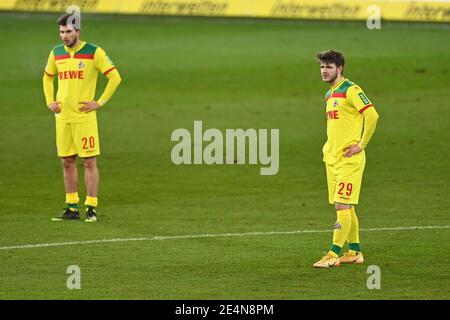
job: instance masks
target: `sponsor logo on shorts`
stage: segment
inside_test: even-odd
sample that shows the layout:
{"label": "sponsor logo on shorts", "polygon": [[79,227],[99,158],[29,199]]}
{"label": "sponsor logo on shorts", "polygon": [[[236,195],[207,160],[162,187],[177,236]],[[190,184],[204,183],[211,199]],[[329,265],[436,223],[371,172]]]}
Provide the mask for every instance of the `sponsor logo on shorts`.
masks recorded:
{"label": "sponsor logo on shorts", "polygon": [[334,229],[339,229],[339,231],[342,227],[337,221],[334,226]]}

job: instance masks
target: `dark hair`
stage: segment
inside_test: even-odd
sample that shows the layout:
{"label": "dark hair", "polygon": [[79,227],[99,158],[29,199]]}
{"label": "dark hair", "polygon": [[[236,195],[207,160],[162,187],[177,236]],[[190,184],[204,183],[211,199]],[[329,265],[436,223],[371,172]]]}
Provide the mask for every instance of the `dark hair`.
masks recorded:
{"label": "dark hair", "polygon": [[[59,17],[59,19],[57,21],[59,26],[63,26],[72,25],[70,21],[68,21],[73,15],[73,13],[66,13]],[[75,25],[74,24],[74,29],[77,30],[80,30],[78,29],[77,29]]]}
{"label": "dark hair", "polygon": [[337,67],[344,66],[345,64],[345,59],[342,53],[332,50],[326,50],[328,51],[324,51],[317,54],[317,59],[322,62],[322,61],[328,63],[332,63],[336,64]]}

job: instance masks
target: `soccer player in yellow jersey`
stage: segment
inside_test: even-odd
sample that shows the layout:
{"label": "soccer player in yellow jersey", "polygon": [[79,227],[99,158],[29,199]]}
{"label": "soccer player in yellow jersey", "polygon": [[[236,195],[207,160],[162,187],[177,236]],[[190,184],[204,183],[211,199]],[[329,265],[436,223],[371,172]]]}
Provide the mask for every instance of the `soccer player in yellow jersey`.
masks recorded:
{"label": "soccer player in yellow jersey", "polygon": [[[342,263],[354,263],[359,264],[364,262],[364,258],[361,252],[359,237],[359,224],[355,208],[358,202],[365,163],[365,149],[375,131],[378,115],[374,107],[361,88],[343,76],[345,60],[343,55],[336,51],[330,50],[317,54],[320,64],[322,80],[330,85],[330,89],[326,94],[327,140],[323,148],[323,159],[325,163],[329,197],[329,203],[334,205],[337,212],[337,221],[334,226],[333,243],[329,252],[318,262],[314,263],[314,267],[323,268],[338,266]],[[347,241],[350,250],[341,257],[341,250]]]}
{"label": "soccer player in yellow jersey", "polygon": [[[56,124],[56,138],[57,154],[62,160],[63,172],[66,197],[66,207],[61,216],[51,219],[55,221],[80,218],[78,207],[79,200],[78,193],[78,177],[76,163],[77,156],[83,159],[84,165],[84,176],[86,188],[86,222],[97,222],[96,208],[98,204],[98,194],[99,176],[96,159],[100,152],[100,144],[97,126],[96,112],[103,107],[113,94],[121,81],[121,78],[116,68],[103,49],[80,40],[80,26],[72,22],[73,14],[65,14],[58,19],[60,37],[64,43],[52,49],[49,55],[43,78],[43,84],[47,107],[55,114]],[[103,73],[108,79],[108,83],[102,95],[98,100],[94,100],[98,73]],[[58,91],[55,101],[53,84],[55,76],[58,80]]]}

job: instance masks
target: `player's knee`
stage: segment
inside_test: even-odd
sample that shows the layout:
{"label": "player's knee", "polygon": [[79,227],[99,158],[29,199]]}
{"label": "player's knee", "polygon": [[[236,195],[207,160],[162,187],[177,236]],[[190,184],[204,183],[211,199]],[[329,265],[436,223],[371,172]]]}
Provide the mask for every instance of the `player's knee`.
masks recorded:
{"label": "player's knee", "polygon": [[74,156],[70,157],[66,157],[62,158],[62,164],[65,170],[66,169],[70,169],[76,166],[76,157]]}
{"label": "player's knee", "polygon": [[95,169],[97,167],[96,162],[96,158],[94,157],[90,158],[85,158],[84,161],[84,168],[88,170],[91,169]]}
{"label": "player's knee", "polygon": [[337,211],[342,210],[346,210],[351,209],[351,205],[350,204],[346,204],[340,203],[335,202],[335,208]]}

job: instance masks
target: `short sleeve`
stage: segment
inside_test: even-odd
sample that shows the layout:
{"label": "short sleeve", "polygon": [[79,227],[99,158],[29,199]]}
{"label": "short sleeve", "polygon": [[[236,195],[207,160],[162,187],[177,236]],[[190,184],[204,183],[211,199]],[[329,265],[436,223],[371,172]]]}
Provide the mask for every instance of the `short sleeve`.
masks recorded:
{"label": "short sleeve", "polygon": [[49,55],[46,67],[45,68],[45,73],[49,76],[55,76],[57,72],[57,69],[54,57],[53,49]]}
{"label": "short sleeve", "polygon": [[115,68],[114,64],[103,49],[99,47],[96,51],[95,53],[94,60],[95,66],[97,70],[105,75],[111,71],[115,69]]}
{"label": "short sleeve", "polygon": [[359,113],[363,113],[366,109],[373,106],[372,102],[368,99],[363,91],[359,86],[353,85],[347,91],[347,98]]}

